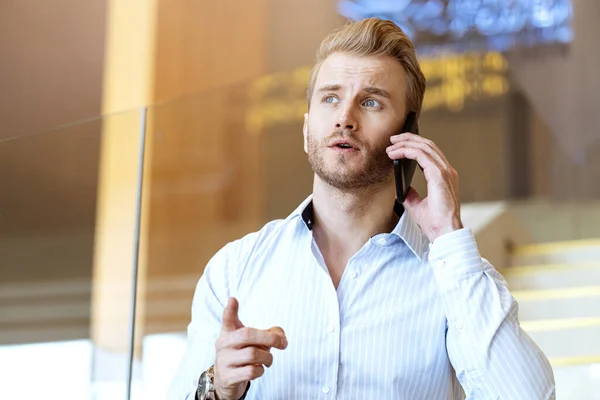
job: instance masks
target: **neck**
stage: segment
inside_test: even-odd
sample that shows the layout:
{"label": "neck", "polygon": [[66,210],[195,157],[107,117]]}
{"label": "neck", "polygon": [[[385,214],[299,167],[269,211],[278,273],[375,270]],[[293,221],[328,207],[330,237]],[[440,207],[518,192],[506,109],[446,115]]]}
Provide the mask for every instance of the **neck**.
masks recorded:
{"label": "neck", "polygon": [[394,212],[395,193],[392,174],[389,179],[378,186],[374,186],[347,191],[332,187],[316,176],[313,189],[313,199],[314,221],[313,230],[318,242],[322,242],[329,248],[345,253],[349,252],[353,255],[372,236],[381,233],[388,233],[392,231],[399,219]]}

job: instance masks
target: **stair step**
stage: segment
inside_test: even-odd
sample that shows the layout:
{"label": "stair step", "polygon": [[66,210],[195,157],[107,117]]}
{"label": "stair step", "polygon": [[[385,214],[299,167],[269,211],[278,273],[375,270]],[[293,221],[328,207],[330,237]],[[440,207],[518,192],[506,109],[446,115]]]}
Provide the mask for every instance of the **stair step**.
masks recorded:
{"label": "stair step", "polygon": [[583,262],[593,262],[600,259],[600,239],[587,239],[571,241],[543,243],[517,247],[512,254],[512,266],[539,264],[572,263]]}
{"label": "stair step", "polygon": [[511,291],[520,290],[527,290],[550,289],[568,288],[592,285],[600,285],[600,262],[588,262],[584,263],[567,263],[557,264],[535,265],[507,268],[501,272],[506,280]]}
{"label": "stair step", "polygon": [[549,359],[561,359],[588,358],[592,355],[600,355],[600,318],[592,319],[586,319],[572,318],[563,320],[527,322],[522,322],[521,325],[526,332],[530,335],[535,342],[544,352]]}
{"label": "stair step", "polygon": [[600,317],[600,286],[568,288],[546,290],[534,290],[512,291],[512,295],[515,297],[519,304],[519,317],[521,321],[532,321],[548,319],[565,318],[585,318]]}

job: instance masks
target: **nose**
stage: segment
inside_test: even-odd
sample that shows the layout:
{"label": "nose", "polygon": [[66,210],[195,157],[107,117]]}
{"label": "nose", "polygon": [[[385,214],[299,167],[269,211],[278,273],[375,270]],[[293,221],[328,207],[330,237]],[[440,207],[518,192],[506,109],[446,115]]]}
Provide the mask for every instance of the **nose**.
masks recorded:
{"label": "nose", "polygon": [[355,131],[358,129],[358,122],[354,114],[354,109],[350,106],[343,109],[336,123],[336,129]]}

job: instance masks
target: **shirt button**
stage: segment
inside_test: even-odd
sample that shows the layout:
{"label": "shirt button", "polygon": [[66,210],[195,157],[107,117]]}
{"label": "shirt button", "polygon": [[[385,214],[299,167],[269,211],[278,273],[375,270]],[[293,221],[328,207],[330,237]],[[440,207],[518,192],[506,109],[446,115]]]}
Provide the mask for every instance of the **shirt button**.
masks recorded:
{"label": "shirt button", "polygon": [[333,332],[335,331],[335,325],[331,324],[328,328],[328,331],[332,333]]}
{"label": "shirt button", "polygon": [[327,385],[326,385],[322,387],[322,392],[326,394],[329,393],[330,389]]}
{"label": "shirt button", "polygon": [[386,239],[382,238],[378,240],[378,244],[383,246],[386,245],[387,242]]}
{"label": "shirt button", "polygon": [[445,261],[441,260],[440,260],[436,262],[436,264],[438,268],[442,268],[445,267]]}
{"label": "shirt button", "polygon": [[358,274],[356,274],[358,273],[354,271],[351,273],[351,277],[354,279],[356,278]]}
{"label": "shirt button", "polygon": [[462,322],[458,321],[460,322],[455,323],[457,324],[455,325],[458,330],[462,330],[463,326]]}

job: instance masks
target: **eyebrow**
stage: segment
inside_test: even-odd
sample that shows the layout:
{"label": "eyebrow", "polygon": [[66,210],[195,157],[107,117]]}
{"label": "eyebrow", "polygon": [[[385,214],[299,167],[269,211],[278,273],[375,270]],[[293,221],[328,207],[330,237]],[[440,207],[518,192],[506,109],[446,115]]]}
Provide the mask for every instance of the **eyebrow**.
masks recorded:
{"label": "eyebrow", "polygon": [[[363,91],[374,95],[378,95],[385,98],[390,99],[392,95],[387,91],[383,89],[377,87],[369,86],[371,87],[366,87]],[[319,88],[317,92],[335,92],[341,90],[341,85],[337,84],[332,84],[328,85],[325,85]]]}
{"label": "eyebrow", "polygon": [[387,91],[383,89],[375,87],[368,87],[364,89],[364,91],[371,94],[378,95],[385,98],[390,99],[391,97],[390,93]]}
{"label": "eyebrow", "polygon": [[318,90],[318,92],[333,92],[338,91],[341,89],[341,85],[337,84],[329,84],[331,85],[327,85],[321,86]]}

